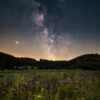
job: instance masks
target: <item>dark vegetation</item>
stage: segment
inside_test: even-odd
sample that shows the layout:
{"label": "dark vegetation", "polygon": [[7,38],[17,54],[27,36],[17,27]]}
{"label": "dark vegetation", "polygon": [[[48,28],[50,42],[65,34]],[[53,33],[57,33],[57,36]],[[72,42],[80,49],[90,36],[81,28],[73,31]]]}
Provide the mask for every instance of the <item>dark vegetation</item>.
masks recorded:
{"label": "dark vegetation", "polygon": [[100,55],[98,54],[89,54],[83,55],[68,61],[51,61],[43,59],[40,59],[40,61],[34,60],[36,59],[26,58],[18,58],[8,54],[2,53],[0,53],[0,70],[7,70],[5,69],[12,70],[16,70],[31,69],[76,69],[91,70],[100,70]]}

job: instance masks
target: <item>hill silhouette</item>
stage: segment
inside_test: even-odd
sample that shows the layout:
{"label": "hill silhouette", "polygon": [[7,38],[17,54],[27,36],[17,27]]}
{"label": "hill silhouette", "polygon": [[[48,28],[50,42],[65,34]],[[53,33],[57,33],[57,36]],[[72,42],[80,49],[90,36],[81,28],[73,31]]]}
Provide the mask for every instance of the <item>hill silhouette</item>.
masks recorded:
{"label": "hill silhouette", "polygon": [[15,57],[11,55],[4,53],[0,52],[0,70],[6,70],[4,69],[12,70],[16,70],[31,69],[76,69],[91,70],[100,70],[100,55],[98,54],[87,54],[80,56],[68,61],[51,61],[43,59],[40,59],[40,61],[35,60],[35,59],[30,58],[26,58],[20,57],[22,58]]}

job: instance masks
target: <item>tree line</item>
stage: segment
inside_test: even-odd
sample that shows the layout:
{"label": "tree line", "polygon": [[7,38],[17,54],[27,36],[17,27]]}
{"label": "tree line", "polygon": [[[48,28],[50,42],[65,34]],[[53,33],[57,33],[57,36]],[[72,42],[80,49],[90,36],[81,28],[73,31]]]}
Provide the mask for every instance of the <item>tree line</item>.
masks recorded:
{"label": "tree line", "polygon": [[34,59],[30,58],[21,58],[15,57],[11,55],[0,52],[0,70],[17,70],[32,69],[76,69],[91,70],[100,70],[100,55],[98,54],[88,54],[80,56],[68,61],[67,60],[63,61],[56,61],[41,59],[38,61]]}

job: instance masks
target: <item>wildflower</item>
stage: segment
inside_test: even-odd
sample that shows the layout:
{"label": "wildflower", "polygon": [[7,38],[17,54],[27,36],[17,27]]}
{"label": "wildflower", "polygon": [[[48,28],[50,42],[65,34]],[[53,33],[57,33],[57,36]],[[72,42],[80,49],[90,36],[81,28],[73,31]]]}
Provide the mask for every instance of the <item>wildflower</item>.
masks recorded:
{"label": "wildflower", "polygon": [[60,82],[64,84],[68,84],[70,82],[67,80],[61,80]]}
{"label": "wildflower", "polygon": [[21,88],[24,89],[28,89],[30,86],[30,84],[26,83],[22,84],[21,83]]}
{"label": "wildflower", "polygon": [[89,75],[85,73],[81,73],[80,76],[82,78],[88,78],[89,76]]}

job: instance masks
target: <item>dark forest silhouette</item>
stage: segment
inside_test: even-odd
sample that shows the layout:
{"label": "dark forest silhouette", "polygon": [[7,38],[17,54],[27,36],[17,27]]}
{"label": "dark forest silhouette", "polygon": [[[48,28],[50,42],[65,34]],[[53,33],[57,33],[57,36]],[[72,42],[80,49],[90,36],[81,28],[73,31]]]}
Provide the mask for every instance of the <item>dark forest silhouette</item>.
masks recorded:
{"label": "dark forest silhouette", "polygon": [[56,61],[41,59],[38,61],[34,59],[30,58],[21,58],[15,57],[11,55],[0,52],[0,70],[4,70],[8,69],[9,70],[17,70],[32,69],[76,69],[91,70],[100,70],[100,55],[98,54],[88,54],[80,56],[68,61]]}

